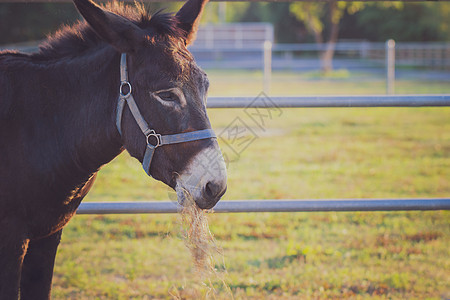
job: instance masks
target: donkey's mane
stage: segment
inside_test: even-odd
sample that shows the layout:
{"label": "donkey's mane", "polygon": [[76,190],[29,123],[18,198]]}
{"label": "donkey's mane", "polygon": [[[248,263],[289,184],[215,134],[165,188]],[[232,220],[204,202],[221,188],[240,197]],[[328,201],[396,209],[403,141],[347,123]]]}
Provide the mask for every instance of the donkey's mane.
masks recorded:
{"label": "donkey's mane", "polygon": [[[47,37],[47,40],[40,45],[38,52],[31,54],[31,58],[37,60],[50,60],[75,57],[82,55],[91,49],[106,45],[106,44],[92,29],[85,20],[76,22],[73,26],[64,26],[55,33]],[[161,10],[152,15],[146,10],[142,4],[136,3],[136,7],[127,6],[117,1],[114,1],[103,6],[105,9],[122,16],[130,20],[139,27],[148,31],[150,35],[163,35],[175,38],[181,38],[184,32],[179,28],[177,18],[171,13],[165,13]]]}

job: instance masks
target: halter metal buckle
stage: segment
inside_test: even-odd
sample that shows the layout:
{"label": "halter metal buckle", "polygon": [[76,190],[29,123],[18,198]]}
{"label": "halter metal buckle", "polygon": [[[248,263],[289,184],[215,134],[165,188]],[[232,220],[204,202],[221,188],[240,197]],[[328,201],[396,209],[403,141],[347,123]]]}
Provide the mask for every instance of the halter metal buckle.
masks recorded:
{"label": "halter metal buckle", "polygon": [[[119,91],[121,96],[123,97],[127,97],[131,94],[132,90],[131,84],[127,81],[122,81],[120,85],[120,87]],[[126,86],[128,87],[128,91],[125,95],[123,92],[123,87]]]}
{"label": "halter metal buckle", "polygon": [[[152,146],[154,148],[156,148],[162,145],[162,143],[161,134],[157,134],[154,130],[151,130],[149,134],[146,137],[147,141],[147,145]],[[152,137],[156,143],[156,144],[151,143],[150,140]]]}

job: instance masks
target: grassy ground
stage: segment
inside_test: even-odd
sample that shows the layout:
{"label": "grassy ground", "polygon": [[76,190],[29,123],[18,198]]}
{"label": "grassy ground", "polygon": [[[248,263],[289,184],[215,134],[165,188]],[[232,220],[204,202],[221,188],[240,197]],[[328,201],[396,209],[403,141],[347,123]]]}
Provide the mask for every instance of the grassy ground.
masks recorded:
{"label": "grassy ground", "polygon": [[[337,70],[325,77],[321,77],[319,72],[296,73],[294,72],[273,72],[270,95],[285,96],[314,95],[352,95],[375,94],[385,94],[386,90],[386,85],[384,77],[375,75],[371,73],[352,73],[345,70]],[[211,82],[210,91],[210,95],[217,96],[256,96],[263,89],[262,80],[262,73],[259,71],[250,71],[244,72],[211,70],[207,72]],[[395,85],[395,92],[398,94],[425,94],[450,93],[450,77],[445,81],[426,81],[396,80]]]}
{"label": "grassy ground", "polygon": [[[221,139],[221,146],[229,162],[227,199],[339,198],[426,197],[449,197],[450,190],[450,108],[389,108],[361,109],[285,109],[273,112],[271,119],[266,119],[262,130],[242,109],[210,110],[210,118]],[[211,230],[222,248],[227,272],[225,279],[235,299],[321,299],[325,298],[382,299],[446,299],[450,297],[449,269],[450,212],[432,212],[280,213],[221,214],[209,216]],[[178,215],[142,215],[110,216],[76,216],[66,227],[57,257],[53,291],[54,299],[129,299],[180,298],[195,299],[206,297],[208,287],[200,284],[180,235]],[[124,153],[100,171],[96,185],[85,201],[168,200],[170,192],[165,186],[146,177],[139,164]],[[363,83],[352,80],[317,80],[290,73],[274,74],[273,95],[384,93],[384,82]],[[257,95],[260,90],[260,73],[222,73],[212,71],[210,75],[213,95]],[[450,93],[450,84],[440,82],[397,82],[397,91],[401,93]],[[229,136],[229,124],[245,124],[245,134],[239,145]],[[217,278],[213,278],[212,283],[216,290],[209,298],[228,299],[232,297]],[[224,265],[218,262],[217,267],[221,271]]]}

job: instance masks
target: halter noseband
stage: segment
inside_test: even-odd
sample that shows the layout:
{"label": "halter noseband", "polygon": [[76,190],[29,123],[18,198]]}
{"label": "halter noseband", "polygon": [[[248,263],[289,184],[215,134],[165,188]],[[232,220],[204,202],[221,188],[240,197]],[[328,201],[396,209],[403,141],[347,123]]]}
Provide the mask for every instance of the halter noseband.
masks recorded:
{"label": "halter noseband", "polygon": [[[156,131],[150,128],[140,112],[134,99],[131,93],[132,87],[128,79],[127,65],[126,58],[126,53],[121,53],[120,72],[120,78],[121,82],[120,85],[116,119],[116,124],[119,134],[122,135],[121,123],[123,111],[126,102],[136,122],[145,136],[147,144],[142,164],[144,170],[150,177],[150,167],[155,149],[163,145],[180,143],[217,137],[212,129],[207,129],[189,132],[170,135],[162,135],[155,132]],[[124,93],[125,86],[128,90]]]}

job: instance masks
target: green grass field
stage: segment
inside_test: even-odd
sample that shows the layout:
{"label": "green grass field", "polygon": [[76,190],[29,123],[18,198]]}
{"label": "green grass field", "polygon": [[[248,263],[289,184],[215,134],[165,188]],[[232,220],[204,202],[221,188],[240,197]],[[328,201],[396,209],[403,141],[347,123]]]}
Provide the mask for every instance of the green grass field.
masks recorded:
{"label": "green grass field", "polygon": [[[223,252],[224,268],[221,255],[217,255],[217,267],[221,272],[226,267],[225,280],[232,292],[232,296],[217,277],[212,278],[213,293],[209,284],[203,285],[195,273],[190,255],[183,243],[178,215],[76,216],[65,229],[57,257],[53,287],[53,299],[196,299],[203,298],[234,299],[367,299],[448,299],[450,295],[450,220],[450,213],[446,211],[429,212],[282,213],[209,214],[210,228]],[[224,199],[279,199],[448,197],[450,193],[450,108],[357,108],[351,109],[284,109],[273,113],[260,130],[242,109],[209,110],[210,120],[221,138],[221,148],[228,159],[228,190]],[[124,153],[102,169],[93,190],[84,201],[128,201],[167,200],[172,194],[164,185],[147,177],[139,164]],[[274,73],[272,89],[274,95],[349,94],[383,94],[384,81],[354,82],[355,74],[348,80],[318,80],[291,73]],[[210,71],[211,95],[257,96],[261,88],[261,74],[254,72],[226,72]],[[405,82],[396,83],[397,93],[450,93],[450,84],[446,82]],[[231,150],[236,145],[227,135],[227,128],[237,120],[246,123],[257,136],[237,154]]]}

